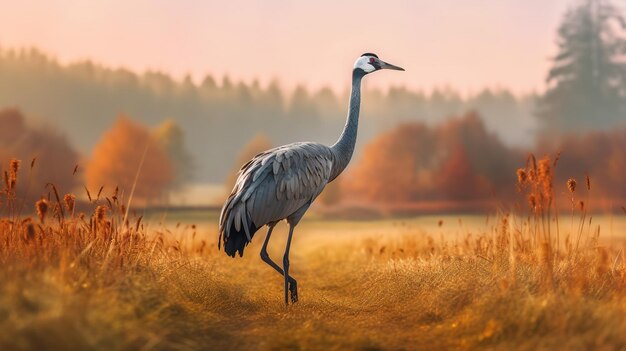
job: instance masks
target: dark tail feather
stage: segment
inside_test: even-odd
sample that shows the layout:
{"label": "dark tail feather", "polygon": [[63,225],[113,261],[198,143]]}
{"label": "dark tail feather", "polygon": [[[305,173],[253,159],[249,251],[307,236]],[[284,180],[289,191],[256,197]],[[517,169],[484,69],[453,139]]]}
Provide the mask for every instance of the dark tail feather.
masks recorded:
{"label": "dark tail feather", "polygon": [[[223,235],[224,249],[227,255],[234,257],[237,252],[239,252],[239,257],[243,256],[243,252],[245,247],[249,242],[245,230],[242,226],[238,232],[235,228],[234,223],[231,223],[229,230]],[[251,239],[259,228],[260,227],[256,227],[250,220],[248,224],[248,229]],[[246,225],[245,221],[243,221],[242,225]]]}

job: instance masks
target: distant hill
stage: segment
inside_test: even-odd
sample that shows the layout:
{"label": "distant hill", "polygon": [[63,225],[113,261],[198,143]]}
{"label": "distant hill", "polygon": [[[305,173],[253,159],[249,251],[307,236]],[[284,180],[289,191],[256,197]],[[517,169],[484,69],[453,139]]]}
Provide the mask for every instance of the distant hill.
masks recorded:
{"label": "distant hill", "polygon": [[[62,66],[53,58],[35,49],[22,50],[0,49],[0,107],[18,107],[31,119],[58,128],[87,157],[103,131],[111,127],[118,114],[123,113],[152,127],[166,119],[174,118],[184,130],[187,144],[196,165],[194,179],[199,182],[220,182],[224,180],[242,146],[258,132],[266,134],[275,145],[304,140],[332,143],[338,136],[342,128],[347,107],[347,92],[338,94],[327,88],[312,92],[300,87],[287,96],[276,83],[263,87],[256,83],[249,84],[231,81],[227,76],[220,81],[209,75],[199,84],[195,84],[189,77],[180,82],[161,72],[146,72],[141,74],[123,69],[113,69],[87,61]],[[531,113],[535,96],[516,97],[506,90],[494,91],[485,90],[465,99],[451,89],[437,90],[427,93],[392,87],[389,91],[364,90],[362,121],[359,132],[361,145],[378,133],[391,128],[404,121],[421,120],[430,123],[437,123],[452,115],[472,109],[478,110],[489,130],[497,132],[504,142],[511,145],[528,145],[533,142],[535,121]]]}

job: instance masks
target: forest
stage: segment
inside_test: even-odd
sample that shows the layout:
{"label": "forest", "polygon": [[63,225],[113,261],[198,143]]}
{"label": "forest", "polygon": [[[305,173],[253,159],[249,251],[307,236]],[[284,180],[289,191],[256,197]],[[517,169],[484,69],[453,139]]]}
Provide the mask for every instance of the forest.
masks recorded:
{"label": "forest", "polygon": [[[84,156],[88,156],[104,131],[111,128],[121,113],[149,127],[153,127],[167,120],[175,120],[184,133],[186,146],[194,160],[194,180],[198,182],[221,182],[226,178],[236,156],[243,146],[259,132],[265,134],[275,145],[304,140],[332,143],[336,140],[345,121],[348,91],[336,92],[328,88],[313,92],[300,85],[292,91],[282,90],[278,81],[267,86],[261,86],[257,83],[233,82],[227,77],[218,79],[208,75],[198,84],[189,77],[182,81],[176,81],[165,73],[155,72],[136,73],[123,69],[113,69],[89,62],[61,65],[53,58],[35,49],[5,49],[0,49],[0,106],[18,108],[33,124],[49,126],[68,137],[72,145]],[[535,95],[516,96],[505,90],[485,90],[466,97],[448,87],[426,91],[411,91],[400,86],[384,91],[373,89],[364,91],[363,118],[360,129],[360,146],[379,133],[406,121],[419,121],[428,125],[437,124],[451,116],[472,109],[479,110],[489,130],[496,132],[510,145],[528,145],[535,125],[531,112]]]}
{"label": "forest", "polygon": [[[619,10],[603,2],[598,5],[582,4],[567,11],[557,33],[558,54],[551,59],[552,67],[546,75],[546,92],[517,95],[503,89],[462,94],[448,87],[419,91],[394,86],[385,91],[365,88],[355,165],[322,199],[325,204],[364,202],[381,206],[407,208],[417,205],[417,210],[492,210],[499,204],[509,204],[516,192],[507,185],[516,178],[511,166],[524,160],[529,153],[560,158],[559,182],[567,176],[590,177],[603,186],[595,193],[608,208],[626,196],[626,186],[619,176],[625,172],[626,128],[626,68],[620,59],[626,52],[626,41],[620,28],[624,20]],[[266,86],[207,75],[200,83],[188,76],[180,82],[163,72],[138,72],[107,67],[88,61],[64,64],[38,50],[2,48],[0,52],[0,108],[0,123],[4,126],[0,140],[0,161],[6,165],[10,156],[56,165],[44,178],[35,174],[31,182],[57,182],[70,190],[84,183],[90,191],[118,187],[129,193],[140,163],[145,169],[136,197],[144,204],[166,204],[172,191],[180,191],[188,184],[233,184],[237,169],[254,155],[270,147],[303,140],[333,144],[344,123],[348,91],[337,92],[327,87],[313,92],[302,85],[292,90],[282,89],[278,80]],[[64,176],[79,164],[79,177],[72,177],[70,185]]]}

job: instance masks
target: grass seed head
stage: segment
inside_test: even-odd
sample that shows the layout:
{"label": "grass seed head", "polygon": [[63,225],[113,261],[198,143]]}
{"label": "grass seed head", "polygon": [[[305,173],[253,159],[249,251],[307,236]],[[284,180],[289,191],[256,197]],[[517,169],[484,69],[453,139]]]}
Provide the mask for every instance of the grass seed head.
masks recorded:
{"label": "grass seed head", "polygon": [[74,209],[76,196],[72,194],[65,194],[63,200],[64,198],[64,202],[69,212],[73,212]]}
{"label": "grass seed head", "polygon": [[571,194],[575,192],[577,183],[575,179],[571,178],[566,181],[567,187]]}
{"label": "grass seed head", "polygon": [[14,190],[17,184],[17,178],[15,177],[11,177],[9,180],[9,188],[10,190]]}
{"label": "grass seed head", "polygon": [[9,164],[10,166],[9,168],[11,173],[16,175],[18,172],[20,164],[20,160],[15,159],[11,159]]}
{"label": "grass seed head", "polygon": [[517,171],[518,184],[521,186],[525,185],[528,180],[528,175],[525,169],[521,168],[520,167]]}
{"label": "grass seed head", "polygon": [[107,207],[103,205],[100,205],[96,207],[94,214],[95,218],[98,222],[102,222],[105,218],[106,217]]}
{"label": "grass seed head", "polygon": [[19,170],[20,162],[19,160],[15,159],[11,159],[9,163],[9,171],[8,175],[5,176],[9,178],[4,182],[7,182],[7,189],[10,190],[14,190],[17,184],[17,175]]}
{"label": "grass seed head", "polygon": [[546,198],[551,198],[552,182],[552,176],[551,163],[549,158],[545,156],[539,163],[538,174],[543,186],[544,194]]}
{"label": "grass seed head", "polygon": [[49,208],[49,201],[43,198],[38,201],[37,201],[35,205],[36,211],[39,217],[41,222],[44,223],[47,212]]}
{"label": "grass seed head", "polygon": [[29,221],[27,225],[26,226],[24,239],[27,243],[28,242],[32,241],[35,237],[35,228],[33,224]]}

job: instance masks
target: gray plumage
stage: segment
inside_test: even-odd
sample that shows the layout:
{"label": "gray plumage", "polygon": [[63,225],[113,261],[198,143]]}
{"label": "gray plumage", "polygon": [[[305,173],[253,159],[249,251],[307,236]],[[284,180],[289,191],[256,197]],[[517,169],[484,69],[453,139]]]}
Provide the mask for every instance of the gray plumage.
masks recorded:
{"label": "gray plumage", "polygon": [[[367,74],[383,68],[402,70],[398,67],[385,63],[374,54],[364,54],[356,61],[352,79],[352,89],[347,122],[337,142],[331,147],[311,142],[302,142],[285,145],[260,153],[242,167],[233,190],[224,205],[220,214],[218,247],[223,244],[226,253],[234,258],[237,253],[242,256],[245,248],[260,227],[268,225],[269,229],[261,253],[262,259],[285,277],[285,302],[288,303],[288,290],[293,302],[297,301],[297,282],[288,275],[289,264],[288,259],[291,240],[294,229],[311,204],[320,194],[326,185],[340,175],[350,162],[356,142],[360,104],[360,88],[362,78]],[[271,234],[275,224],[283,219],[287,220],[290,226],[286,249],[283,259],[283,270],[269,258],[266,249]]]}
{"label": "gray plumage", "polygon": [[[244,230],[247,241],[251,240],[252,234],[250,228],[256,227],[279,221],[288,217],[304,206],[310,204],[321,192],[330,180],[334,157],[329,147],[317,143],[303,142],[283,146],[269,150],[258,155],[241,168],[235,186],[222,211],[220,219],[220,231],[224,237],[224,245],[227,246],[230,232],[227,228],[233,228],[237,231]],[[236,247],[239,254],[243,254],[243,247]],[[227,249],[228,254],[234,253]]]}

